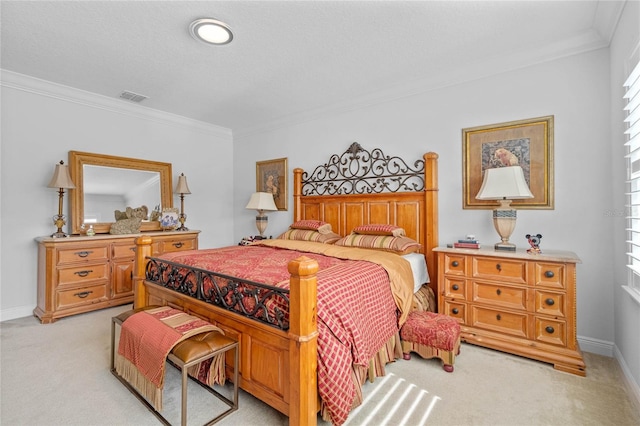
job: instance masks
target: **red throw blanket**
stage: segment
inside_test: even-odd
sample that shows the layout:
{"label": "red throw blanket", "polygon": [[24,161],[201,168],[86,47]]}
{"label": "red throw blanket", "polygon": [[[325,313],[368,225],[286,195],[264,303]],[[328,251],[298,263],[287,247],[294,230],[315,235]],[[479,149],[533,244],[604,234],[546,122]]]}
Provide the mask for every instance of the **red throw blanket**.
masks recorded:
{"label": "red throw blanket", "polygon": [[[286,267],[290,261],[304,255],[319,262],[318,281],[318,390],[322,401],[323,417],[326,412],[335,426],[345,422],[357,396],[352,377],[352,365],[368,367],[369,362],[393,335],[398,332],[396,309],[387,271],[377,264],[360,260],[346,260],[311,252],[260,246],[237,246],[215,249],[167,253],[161,258],[179,263],[259,282],[288,288],[290,275]],[[412,274],[409,280],[402,284],[413,288]],[[406,261],[409,274],[411,274],[410,267]]]}
{"label": "red throw blanket", "polygon": [[[178,343],[197,334],[209,331],[216,331],[223,332],[219,328],[205,321],[179,310],[165,306],[135,313],[122,323],[118,352],[115,365],[117,373],[135,388],[159,411],[162,410],[162,391],[164,383],[165,360],[172,348]],[[222,371],[224,383],[224,365]],[[220,364],[215,362],[211,365]]]}

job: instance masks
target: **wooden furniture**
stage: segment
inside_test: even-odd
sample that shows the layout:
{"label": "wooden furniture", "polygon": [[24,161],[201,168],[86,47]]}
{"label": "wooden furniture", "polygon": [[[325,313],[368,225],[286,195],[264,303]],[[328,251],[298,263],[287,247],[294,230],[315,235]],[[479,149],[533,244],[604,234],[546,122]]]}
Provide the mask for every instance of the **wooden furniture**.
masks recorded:
{"label": "wooden furniture", "polygon": [[[303,256],[291,262],[288,267],[290,277],[289,329],[284,330],[255,320],[151,282],[145,279],[146,264],[153,238],[145,237],[137,239],[138,248],[135,271],[135,308],[156,304],[174,306],[212,322],[240,342],[240,387],[289,417],[290,425],[316,425],[318,406],[317,373],[317,338],[318,334],[316,314],[317,296],[316,273],[318,269],[317,262]],[[300,169],[295,169],[293,190],[294,212],[293,221],[308,219],[322,220],[331,223],[333,230],[343,235],[350,233],[353,228],[362,224],[387,223],[403,227],[409,236],[422,244],[431,277],[435,277],[437,267],[432,249],[437,246],[438,205],[437,200],[437,154],[429,153],[413,164],[424,162],[424,169],[419,178],[420,184],[403,186],[405,192],[379,193],[358,189],[346,195],[343,190],[335,192],[313,191],[307,188],[314,175],[308,176]],[[348,182],[336,180],[335,175],[325,171],[321,174],[326,180],[320,179],[322,188],[343,188]],[[345,162],[358,161],[370,154],[360,152],[359,145],[355,144],[342,155],[349,157]],[[344,165],[334,154],[327,164]],[[385,159],[377,149],[371,156]],[[352,179],[353,186],[357,186],[359,179]],[[392,157],[396,164],[402,160]]]}
{"label": "wooden furniture", "polygon": [[[173,207],[172,164],[168,163],[131,158],[74,151],[69,151],[70,175],[77,188],[70,190],[71,204],[71,234],[82,234],[81,227],[87,215],[92,215],[100,222],[92,224],[96,234],[109,233],[114,219],[113,213],[114,209],[110,201],[117,195],[124,199],[134,198],[137,204],[128,206],[134,208],[144,205],[150,210],[157,205],[168,208]],[[161,230],[159,220],[142,221],[140,232]],[[127,206],[116,204],[115,208],[124,211]]]}
{"label": "wooden furniture", "polygon": [[492,249],[460,249],[439,247],[434,250],[438,256],[438,300],[439,312],[455,317],[461,324],[461,336],[463,341],[531,358],[553,364],[556,369],[583,376],[586,369],[576,337],[576,264],[581,261],[573,252],[545,250],[542,254],[530,254],[520,248],[515,252],[499,252]]}
{"label": "wooden furniture", "polygon": [[[37,306],[33,313],[44,323],[51,323],[59,318],[132,302],[134,296],[132,279],[135,256],[135,240],[141,234],[123,235],[107,235],[83,236],[75,236],[64,238],[41,237],[36,239],[38,243],[38,275]],[[150,248],[152,253],[157,255],[172,251],[198,249],[198,231],[186,232],[158,232],[146,234],[154,237],[154,244]]]}

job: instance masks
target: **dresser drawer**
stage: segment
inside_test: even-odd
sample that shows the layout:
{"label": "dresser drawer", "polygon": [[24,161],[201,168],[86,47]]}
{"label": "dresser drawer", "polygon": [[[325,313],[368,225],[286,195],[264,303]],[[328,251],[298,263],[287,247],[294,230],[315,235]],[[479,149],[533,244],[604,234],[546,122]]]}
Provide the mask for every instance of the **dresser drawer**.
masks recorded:
{"label": "dresser drawer", "polygon": [[458,278],[444,277],[444,283],[443,296],[449,298],[464,300],[466,299],[466,282],[464,278]]}
{"label": "dresser drawer", "polygon": [[135,259],[135,244],[112,244],[112,256],[114,260]]}
{"label": "dresser drawer", "polygon": [[524,287],[517,287],[495,284],[472,282],[472,298],[473,302],[483,303],[507,308],[525,310],[527,309],[527,289]]}
{"label": "dresser drawer", "polygon": [[104,279],[104,280],[108,279],[108,268],[107,264],[97,264],[93,265],[84,265],[79,267],[60,269],[58,271],[58,286],[71,285],[75,285],[81,283]]}
{"label": "dresser drawer", "polygon": [[161,253],[173,252],[178,251],[188,250],[192,250],[197,248],[197,243],[195,239],[176,239],[172,240],[163,241],[159,242],[159,249]]}
{"label": "dresser drawer", "polygon": [[466,323],[466,304],[462,303],[459,303],[455,301],[448,300],[444,300],[444,306],[440,307],[439,312],[449,316],[455,318],[462,323]]}
{"label": "dresser drawer", "polygon": [[541,342],[562,346],[566,346],[567,342],[567,336],[566,323],[563,321],[558,321],[539,317],[535,317],[535,340]]}
{"label": "dresser drawer", "polygon": [[527,265],[526,261],[500,258],[473,257],[472,264],[472,276],[475,278],[482,278],[486,279],[507,281],[513,283],[525,284],[527,281]]}
{"label": "dresser drawer", "polygon": [[457,275],[464,276],[466,273],[466,264],[464,255],[450,254],[444,254],[444,274],[453,275]]}
{"label": "dresser drawer", "polygon": [[561,264],[536,262],[535,267],[535,285],[561,289],[565,288],[565,265]]}
{"label": "dresser drawer", "polygon": [[106,244],[102,246],[67,249],[61,249],[57,250],[57,265],[71,264],[81,262],[108,261],[108,249]]}
{"label": "dresser drawer", "polygon": [[520,313],[506,312],[501,310],[497,310],[476,306],[471,306],[470,318],[469,325],[475,327],[481,328],[514,336],[527,338],[527,329],[528,315],[525,313]]}
{"label": "dresser drawer", "polygon": [[79,306],[96,303],[108,300],[107,282],[100,283],[102,284],[78,288],[59,291],[57,293],[57,300],[56,309],[67,309]]}
{"label": "dresser drawer", "polygon": [[537,313],[559,317],[564,317],[566,312],[565,305],[565,299],[566,295],[562,293],[557,293],[549,291],[539,290],[535,290],[535,312]]}

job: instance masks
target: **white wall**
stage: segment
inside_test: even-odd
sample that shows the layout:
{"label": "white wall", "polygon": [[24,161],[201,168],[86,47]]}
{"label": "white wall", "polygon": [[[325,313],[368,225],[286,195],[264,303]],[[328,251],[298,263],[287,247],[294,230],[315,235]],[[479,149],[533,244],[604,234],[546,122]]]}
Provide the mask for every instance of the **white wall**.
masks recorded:
{"label": "white wall", "polygon": [[[243,204],[254,189],[254,170],[256,161],[287,156],[290,170],[296,167],[309,169],[327,161],[331,154],[344,152],[352,142],[357,141],[366,149],[381,148],[386,154],[418,159],[426,151],[436,151],[440,156],[439,168],[440,186],[440,243],[444,245],[468,233],[474,233],[483,243],[492,244],[498,240],[488,210],[462,210],[462,128],[549,115],[555,115],[555,210],[520,210],[517,226],[511,240],[521,247],[528,247],[524,235],[530,233],[542,233],[542,248],[575,251],[583,261],[578,266],[578,334],[584,349],[611,355],[614,338],[612,263],[612,221],[607,212],[613,208],[610,181],[611,173],[608,48],[502,74],[354,110],[325,116],[303,123],[254,134],[235,135],[234,173],[238,197],[245,196],[236,200],[236,237],[253,233],[253,212],[245,212]],[[277,234],[287,227],[293,217],[291,208],[288,212],[270,212],[268,234]]]}
{"label": "white wall", "polygon": [[[2,140],[1,153],[1,249],[0,312],[2,320],[30,315],[36,304],[37,248],[33,238],[50,234],[55,231],[51,218],[58,210],[58,191],[46,187],[56,165],[61,159],[68,163],[68,151],[73,150],[153,160],[172,163],[174,188],[180,173],[186,174],[192,194],[185,197],[186,225],[191,229],[200,229],[200,248],[228,245],[233,242],[233,212],[230,207],[233,199],[232,167],[233,151],[231,130],[157,112],[121,100],[106,98],[3,71],[1,99]],[[64,210],[68,213],[69,199],[66,193]],[[176,195],[173,205],[179,207],[179,199]]]}
{"label": "white wall", "polygon": [[[626,175],[626,165],[623,146],[625,141],[623,119],[623,85],[633,65],[640,61],[640,2],[627,2],[610,48],[611,84],[611,120],[612,124],[611,141],[613,180],[611,190],[614,194],[615,206],[624,206],[625,202],[624,192]],[[620,287],[627,282],[626,255],[625,219],[621,216],[616,219],[614,252],[615,256],[615,300],[614,304],[616,356],[627,376],[633,376],[636,386],[631,386],[640,404],[640,330],[640,305],[630,297],[628,293]]]}

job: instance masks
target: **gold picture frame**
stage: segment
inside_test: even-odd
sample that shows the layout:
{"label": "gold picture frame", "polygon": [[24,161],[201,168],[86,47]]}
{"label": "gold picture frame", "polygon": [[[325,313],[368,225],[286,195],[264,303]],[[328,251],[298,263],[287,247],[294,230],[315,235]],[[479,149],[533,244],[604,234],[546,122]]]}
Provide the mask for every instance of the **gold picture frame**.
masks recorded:
{"label": "gold picture frame", "polygon": [[286,211],[288,208],[288,190],[287,177],[288,173],[287,158],[276,159],[256,162],[256,191],[272,193],[274,197],[274,201],[279,211]]}
{"label": "gold picture frame", "polygon": [[524,172],[525,178],[535,198],[519,200],[513,200],[512,205],[519,209],[554,209],[553,149],[554,115],[535,118],[463,129],[462,133],[463,147],[463,209],[492,209],[498,204],[494,200],[479,200],[475,198],[481,187],[484,169],[514,165],[520,165]]}

